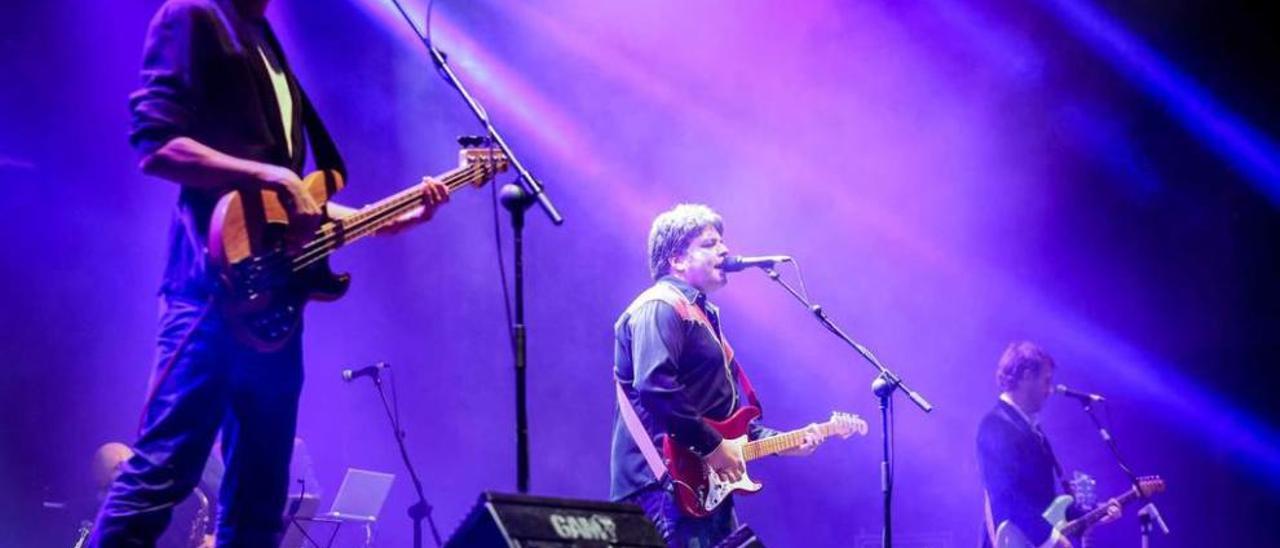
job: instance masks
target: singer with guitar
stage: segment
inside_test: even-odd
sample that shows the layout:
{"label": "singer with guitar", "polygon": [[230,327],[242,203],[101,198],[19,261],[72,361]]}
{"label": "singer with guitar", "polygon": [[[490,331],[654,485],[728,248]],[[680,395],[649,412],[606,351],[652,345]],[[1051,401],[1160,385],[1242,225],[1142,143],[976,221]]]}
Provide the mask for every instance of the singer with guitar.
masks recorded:
{"label": "singer with guitar", "polygon": [[[1062,470],[1046,437],[1038,424],[1038,415],[1053,390],[1054,360],[1043,349],[1031,342],[1019,341],[1010,344],[1000,357],[996,372],[997,385],[1001,390],[997,404],[980,422],[977,438],[978,460],[986,497],[985,508],[984,546],[999,546],[998,540],[1010,535],[997,535],[997,531],[1017,529],[1031,546],[1072,547],[1072,540],[1041,514],[1055,503],[1058,483],[1064,481]],[[1097,522],[1112,521],[1120,515],[1119,505],[1111,501]]]}
{"label": "singer with guitar", "polygon": [[[220,429],[227,466],[220,493],[217,545],[274,546],[280,535],[303,371],[297,321],[266,349],[231,334],[232,318],[220,301],[233,298],[210,250],[222,241],[249,241],[262,248],[265,238],[231,238],[232,229],[280,232],[276,247],[286,256],[319,227],[355,211],[326,202],[345,173],[341,156],[289,66],[265,16],[268,0],[166,0],[151,21],[144,48],[141,88],[130,96],[132,118],[131,143],[139,153],[142,172],[178,184],[179,194],[169,234],[168,261],[161,290],[161,311],[156,360],[132,456],[122,467],[100,508],[90,546],[151,546],[168,525],[173,507],[192,492]],[[389,233],[427,220],[448,195],[445,186],[430,179],[421,185],[416,209],[405,210],[379,228]],[[267,265],[254,271],[274,276],[274,287],[294,289],[293,295],[307,295],[288,270],[274,271]],[[321,191],[301,178],[308,147],[324,175]],[[210,242],[211,224],[217,215],[246,221],[228,229],[222,240]],[[229,215],[220,212],[219,202],[232,199],[243,207]],[[284,299],[297,311],[303,301]]]}
{"label": "singer with guitar", "polygon": [[[649,271],[656,284],[636,298],[615,323],[614,373],[616,382],[617,410],[612,438],[610,498],[640,505],[671,546],[708,548],[720,542],[736,528],[731,496],[700,517],[681,510],[672,476],[679,470],[666,470],[672,461],[658,454],[665,443],[687,452],[721,482],[737,482],[745,476],[744,446],[723,435],[707,421],[740,420],[745,439],[757,440],[778,434],[755,421],[753,408],[759,407],[755,394],[723,337],[718,309],[706,297],[728,282],[723,266],[728,256],[721,217],[705,205],[683,204],[659,215],[652,223],[648,241]],[[804,455],[811,453],[832,429],[813,424],[792,436],[797,442],[783,454]]]}

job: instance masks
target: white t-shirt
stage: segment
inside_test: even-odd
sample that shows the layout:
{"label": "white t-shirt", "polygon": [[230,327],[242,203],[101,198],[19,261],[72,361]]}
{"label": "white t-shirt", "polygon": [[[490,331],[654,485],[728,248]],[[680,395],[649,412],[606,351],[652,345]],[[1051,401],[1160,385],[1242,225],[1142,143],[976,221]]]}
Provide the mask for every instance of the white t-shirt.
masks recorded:
{"label": "white t-shirt", "polygon": [[294,106],[288,80],[282,65],[272,49],[266,46],[266,40],[262,39],[258,48],[260,54],[267,68],[280,111],[288,153],[292,156],[293,150],[292,134],[293,128],[293,110]]}

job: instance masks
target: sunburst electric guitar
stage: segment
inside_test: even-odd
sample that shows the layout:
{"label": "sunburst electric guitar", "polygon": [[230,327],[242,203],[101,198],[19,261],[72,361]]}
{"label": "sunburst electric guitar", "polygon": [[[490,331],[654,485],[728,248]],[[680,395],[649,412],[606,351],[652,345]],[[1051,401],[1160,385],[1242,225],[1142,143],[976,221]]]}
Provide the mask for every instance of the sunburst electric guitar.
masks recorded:
{"label": "sunburst electric guitar", "polygon": [[[1089,528],[1107,516],[1111,501],[1105,502],[1083,515],[1071,521],[1066,520],[1066,512],[1073,502],[1073,496],[1060,494],[1042,515],[1049,522],[1064,536],[1071,538],[1077,538]],[[1139,477],[1137,487],[1132,487],[1122,495],[1112,500],[1116,503],[1122,505],[1165,491],[1165,482],[1159,476]],[[996,531],[994,546],[998,548],[1033,548],[1032,544],[1018,527],[1009,521],[1002,521]]]}
{"label": "sunburst electric guitar", "polygon": [[[313,233],[298,239],[276,191],[247,192],[235,191],[221,197],[213,213],[208,245],[212,266],[221,281],[223,290],[217,300],[237,339],[263,352],[281,348],[298,328],[304,306],[309,300],[332,301],[344,295],[350,284],[350,275],[333,273],[327,259],[334,251],[372,234],[404,214],[424,204],[423,183],[406,189],[363,208],[345,218],[324,220]],[[481,187],[496,174],[508,169],[507,157],[499,150],[490,148],[464,148],[460,153],[460,166],[437,177],[451,192],[469,186]],[[319,204],[326,204],[345,184],[338,171],[315,171],[302,179],[306,192]],[[291,240],[306,240],[299,245],[289,245]]]}
{"label": "sunburst electric guitar", "polygon": [[[688,449],[678,445],[668,436],[664,441],[665,458],[675,489],[677,504],[684,513],[697,517],[707,516],[734,492],[755,493],[762,489],[763,485],[752,480],[746,472],[735,482],[723,482],[700,457]],[[745,462],[799,447],[805,442],[805,429],[799,429],[755,441],[748,441],[748,431],[750,422],[761,415],[759,409],[753,406],[745,406],[723,421],[703,420],[740,452]],[[830,420],[819,425],[824,435],[847,437],[853,434],[866,435],[868,430],[867,423],[856,415],[834,412]]]}

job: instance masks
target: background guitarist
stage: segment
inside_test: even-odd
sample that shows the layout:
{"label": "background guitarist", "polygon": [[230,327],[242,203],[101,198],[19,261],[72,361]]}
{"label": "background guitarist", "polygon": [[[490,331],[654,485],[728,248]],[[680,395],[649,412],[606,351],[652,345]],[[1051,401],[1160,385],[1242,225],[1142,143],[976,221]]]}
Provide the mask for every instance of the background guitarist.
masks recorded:
{"label": "background guitarist", "polygon": [[[1000,358],[996,372],[997,385],[1002,391],[995,406],[981,421],[977,435],[978,459],[986,495],[984,546],[991,546],[998,526],[1006,520],[1019,528],[1033,546],[1072,547],[1071,542],[1055,529],[1042,515],[1057,495],[1056,483],[1062,479],[1062,470],[1048,441],[1038,423],[1038,414],[1052,391],[1055,362],[1043,349],[1031,342],[1020,341],[1009,344]],[[1111,506],[1107,522],[1119,517],[1119,506]]]}
{"label": "background guitarist", "polygon": [[[683,204],[659,215],[653,222],[647,243],[651,277],[658,283],[640,295],[615,323],[615,371],[619,406],[613,432],[611,462],[611,498],[641,505],[671,546],[710,548],[732,533],[736,525],[731,499],[703,519],[683,515],[677,508],[658,453],[663,436],[669,436],[701,457],[722,480],[737,481],[745,471],[743,459],[720,435],[701,420],[705,417],[721,421],[754,396],[721,334],[718,309],[707,301],[707,294],[724,286],[728,279],[720,266],[728,255],[721,217],[705,205]],[[803,455],[811,453],[824,438],[816,424],[808,425],[805,443],[788,454]],[[749,435],[753,440],[777,433],[753,422]]]}
{"label": "background guitarist", "polygon": [[[268,0],[167,0],[153,18],[145,41],[141,88],[130,96],[132,119],[131,143],[140,154],[142,172],[179,184],[180,192],[171,228],[167,267],[164,274],[157,358],[133,456],[123,465],[99,512],[91,546],[151,546],[169,523],[173,507],[196,486],[217,433],[221,428],[227,467],[220,493],[218,544],[240,546],[275,546],[281,528],[302,378],[301,345],[297,335],[280,350],[264,354],[233,339],[214,304],[219,285],[208,267],[206,245],[212,210],[218,198],[230,191],[276,191],[290,216],[290,225],[305,235],[325,213],[303,189],[300,179],[308,143],[317,167],[344,171],[341,157],[290,68],[264,16]],[[392,231],[427,220],[448,194],[443,185],[434,182],[425,186],[426,207],[404,215]],[[351,210],[334,206],[330,212],[338,217]]]}

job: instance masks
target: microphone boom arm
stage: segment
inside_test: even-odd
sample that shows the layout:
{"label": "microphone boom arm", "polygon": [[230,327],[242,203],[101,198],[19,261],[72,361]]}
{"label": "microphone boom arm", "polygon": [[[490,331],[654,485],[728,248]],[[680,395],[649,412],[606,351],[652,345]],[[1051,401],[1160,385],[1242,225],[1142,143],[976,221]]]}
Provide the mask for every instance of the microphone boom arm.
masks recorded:
{"label": "microphone boom arm", "polygon": [[865,360],[878,371],[878,376],[882,377],[887,385],[895,389],[900,389],[923,411],[927,413],[932,411],[933,407],[923,395],[907,386],[898,375],[881,363],[871,350],[854,340],[830,319],[821,305],[809,301],[781,278],[781,276],[775,269],[766,267],[764,270],[771,280],[776,282],[809,310],[823,327],[850,346]]}
{"label": "microphone boom arm", "polygon": [[459,93],[465,103],[486,131],[490,140],[502,150],[526,191],[548,216],[553,224],[559,226],[565,221],[544,190],[541,184],[524,165],[511,149],[496,127],[492,124],[486,111],[466,88],[448,63],[446,55],[434,46],[429,39],[413,22],[398,0],[392,0],[416,36],[427,49],[437,70],[442,78]]}

